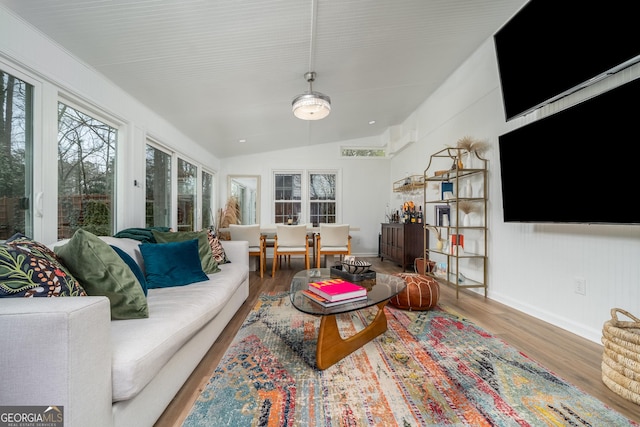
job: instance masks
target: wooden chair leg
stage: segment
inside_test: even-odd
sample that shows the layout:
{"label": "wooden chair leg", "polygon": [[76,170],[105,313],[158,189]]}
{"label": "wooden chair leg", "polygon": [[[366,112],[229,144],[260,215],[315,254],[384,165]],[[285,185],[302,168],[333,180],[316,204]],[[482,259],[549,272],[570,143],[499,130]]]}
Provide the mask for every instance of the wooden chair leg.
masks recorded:
{"label": "wooden chair leg", "polygon": [[272,271],[272,278],[275,277],[276,269],[277,269],[277,265],[279,261],[279,255],[278,255],[274,253]]}
{"label": "wooden chair leg", "polygon": [[261,253],[259,257],[260,259],[259,263],[260,273],[260,277],[263,278],[264,268],[264,260],[263,253]]}

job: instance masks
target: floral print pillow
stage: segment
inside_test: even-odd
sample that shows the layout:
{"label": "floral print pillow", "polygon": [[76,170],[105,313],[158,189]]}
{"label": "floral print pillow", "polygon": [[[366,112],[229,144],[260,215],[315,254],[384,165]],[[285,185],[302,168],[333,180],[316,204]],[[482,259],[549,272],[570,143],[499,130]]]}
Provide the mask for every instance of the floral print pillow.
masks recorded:
{"label": "floral print pillow", "polygon": [[0,244],[0,297],[47,297],[70,296],[87,296],[86,292],[81,285],[71,274],[54,252],[46,246],[21,234],[16,234],[4,243]]}

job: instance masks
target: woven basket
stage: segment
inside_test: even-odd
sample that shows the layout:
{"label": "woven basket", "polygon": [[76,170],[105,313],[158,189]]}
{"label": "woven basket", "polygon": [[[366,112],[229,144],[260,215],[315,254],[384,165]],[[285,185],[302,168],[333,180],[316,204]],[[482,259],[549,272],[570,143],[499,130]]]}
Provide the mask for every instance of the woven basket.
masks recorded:
{"label": "woven basket", "polygon": [[[619,308],[612,308],[611,313],[611,319],[604,323],[602,341],[604,347],[601,367],[602,371],[602,379],[605,385],[617,394],[630,401],[640,405],[640,319]],[[618,319],[618,312],[633,320],[631,321],[623,321]]]}

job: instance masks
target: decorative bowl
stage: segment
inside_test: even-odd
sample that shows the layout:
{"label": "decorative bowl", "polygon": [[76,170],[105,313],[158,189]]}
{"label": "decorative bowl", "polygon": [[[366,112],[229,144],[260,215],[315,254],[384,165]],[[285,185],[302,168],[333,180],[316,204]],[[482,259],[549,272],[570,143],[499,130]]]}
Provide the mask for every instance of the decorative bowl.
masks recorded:
{"label": "decorative bowl", "polygon": [[359,260],[351,260],[342,262],[343,269],[348,272],[352,274],[360,274],[368,271],[371,266],[370,262]]}

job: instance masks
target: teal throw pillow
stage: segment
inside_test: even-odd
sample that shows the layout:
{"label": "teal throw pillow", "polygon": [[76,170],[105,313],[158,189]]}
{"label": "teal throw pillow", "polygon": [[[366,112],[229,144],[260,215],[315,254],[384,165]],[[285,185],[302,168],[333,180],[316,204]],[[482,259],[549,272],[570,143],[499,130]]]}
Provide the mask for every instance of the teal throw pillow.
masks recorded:
{"label": "teal throw pillow", "polygon": [[146,297],[138,280],[130,268],[115,251],[112,247],[95,235],[80,228],[65,245],[55,247],[54,251],[84,287],[88,295],[95,296],[105,296],[109,298],[111,307],[111,318],[115,320],[124,319],[147,318],[149,315]]}
{"label": "teal throw pillow", "polygon": [[16,234],[0,245],[0,297],[51,297],[74,296],[87,296],[86,292],[81,285],[52,250],[43,244],[21,234]]}
{"label": "teal throw pillow", "polygon": [[203,270],[200,261],[198,251],[198,239],[167,243],[156,243],[140,244],[140,250],[144,260],[146,275],[147,286],[149,289],[170,287],[187,285],[193,283],[208,280],[208,277]]}
{"label": "teal throw pillow", "polygon": [[[218,266],[218,262],[214,259],[208,237],[208,233],[206,229],[198,232],[160,232],[156,230],[152,230],[155,239],[157,243],[164,243],[179,242],[189,240],[197,239],[198,243],[198,252],[201,263],[202,270],[207,274],[212,274],[221,271]],[[145,270],[146,268],[146,261],[145,263]]]}
{"label": "teal throw pillow", "polygon": [[113,245],[110,245],[114,250],[133,272],[137,279],[140,284],[145,296],[147,295],[147,285],[145,276],[140,267],[132,257],[124,251],[118,247]]}

